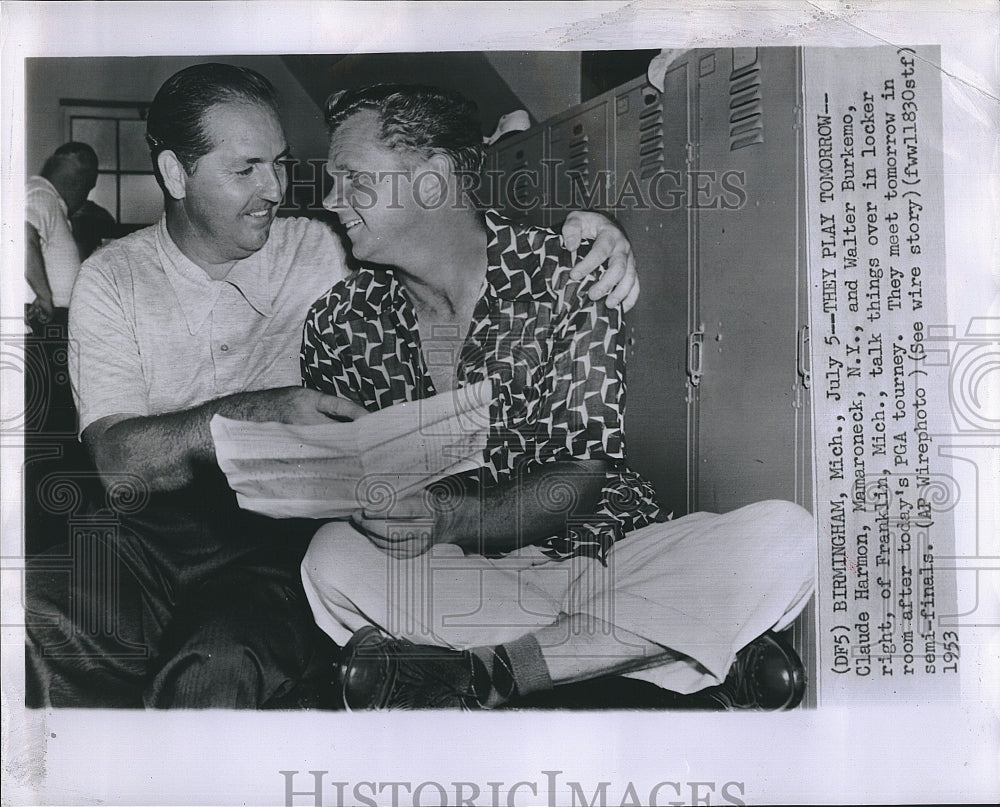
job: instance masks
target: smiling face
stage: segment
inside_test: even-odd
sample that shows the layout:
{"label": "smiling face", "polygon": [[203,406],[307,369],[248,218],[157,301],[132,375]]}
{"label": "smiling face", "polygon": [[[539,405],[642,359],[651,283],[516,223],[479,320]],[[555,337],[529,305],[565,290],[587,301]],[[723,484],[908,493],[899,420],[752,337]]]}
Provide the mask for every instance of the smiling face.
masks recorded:
{"label": "smiling face", "polygon": [[214,106],[206,113],[203,124],[213,148],[198,160],[191,174],[184,173],[180,176],[181,196],[171,212],[175,214],[172,222],[168,212],[168,225],[179,247],[193,261],[206,270],[248,257],[264,247],[278,207],[282,201],[287,183],[284,161],[289,152],[281,124],[273,110],[265,106],[238,102],[226,102]]}
{"label": "smiling face", "polygon": [[418,200],[413,181],[420,173],[420,159],[416,154],[408,161],[408,155],[386,146],[379,138],[378,114],[373,111],[365,110],[353,115],[338,127],[331,138],[327,167],[333,186],[323,203],[325,208],[338,215],[351,241],[354,256],[360,260],[405,267],[408,248],[426,220],[427,206]]}

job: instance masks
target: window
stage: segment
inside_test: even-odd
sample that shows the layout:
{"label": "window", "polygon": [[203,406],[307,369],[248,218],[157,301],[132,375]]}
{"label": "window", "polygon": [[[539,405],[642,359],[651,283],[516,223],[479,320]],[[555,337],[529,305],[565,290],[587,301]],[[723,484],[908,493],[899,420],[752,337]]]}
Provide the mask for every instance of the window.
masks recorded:
{"label": "window", "polygon": [[162,194],[154,175],[145,138],[145,118],[148,105],[128,102],[62,100],[64,139],[89,143],[98,155],[98,181],[89,198],[109,211],[126,231],[154,223],[159,219],[163,209]]}

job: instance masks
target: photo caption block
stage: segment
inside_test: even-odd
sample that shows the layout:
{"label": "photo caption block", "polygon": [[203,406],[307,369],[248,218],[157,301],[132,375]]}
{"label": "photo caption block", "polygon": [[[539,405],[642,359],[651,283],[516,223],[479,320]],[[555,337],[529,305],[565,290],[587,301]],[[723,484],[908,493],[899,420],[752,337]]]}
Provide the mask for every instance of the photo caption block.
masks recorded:
{"label": "photo caption block", "polygon": [[948,456],[938,448],[950,425],[948,365],[929,361],[928,340],[947,321],[943,191],[940,59],[937,47],[804,50],[803,126],[806,146],[806,221],[809,261],[817,518],[819,529],[819,666],[821,703],[903,696],[946,698],[958,695],[960,646],[957,628],[942,622],[956,611],[955,571],[940,562],[956,553],[952,510],[958,497]]}

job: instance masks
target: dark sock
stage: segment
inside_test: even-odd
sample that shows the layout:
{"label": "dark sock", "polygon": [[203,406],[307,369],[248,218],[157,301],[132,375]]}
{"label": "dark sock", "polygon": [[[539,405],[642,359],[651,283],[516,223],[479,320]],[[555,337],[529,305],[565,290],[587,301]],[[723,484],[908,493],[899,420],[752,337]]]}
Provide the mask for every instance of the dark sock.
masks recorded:
{"label": "dark sock", "polygon": [[487,709],[503,704],[516,696],[522,696],[538,691],[551,689],[553,685],[548,668],[534,635],[529,634],[516,640],[498,646],[473,648],[470,652],[472,660],[473,686],[478,701]]}

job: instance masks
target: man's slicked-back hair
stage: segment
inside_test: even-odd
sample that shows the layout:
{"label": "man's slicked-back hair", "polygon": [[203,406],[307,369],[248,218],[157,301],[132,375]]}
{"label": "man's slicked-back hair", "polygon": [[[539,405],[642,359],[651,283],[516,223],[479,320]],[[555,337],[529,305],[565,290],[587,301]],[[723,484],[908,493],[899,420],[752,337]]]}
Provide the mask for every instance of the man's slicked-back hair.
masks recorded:
{"label": "man's slicked-back hair", "polygon": [[174,74],[161,86],[148,110],[146,125],[146,139],[150,148],[154,169],[159,177],[157,158],[163,150],[172,150],[190,175],[199,159],[213,149],[213,145],[205,129],[205,116],[215,105],[228,102],[239,102],[267,107],[278,116],[278,100],[274,87],[265,77],[253,70],[221,63],[203,63],[186,68]]}
{"label": "man's slicked-back hair", "polygon": [[343,91],[329,97],[326,106],[326,121],[331,137],[348,118],[359,112],[371,110],[377,113],[379,122],[379,137],[383,144],[395,150],[415,154],[425,159],[435,154],[447,156],[457,172],[479,172],[485,157],[477,105],[458,93],[423,85],[379,84],[359,89]]}

